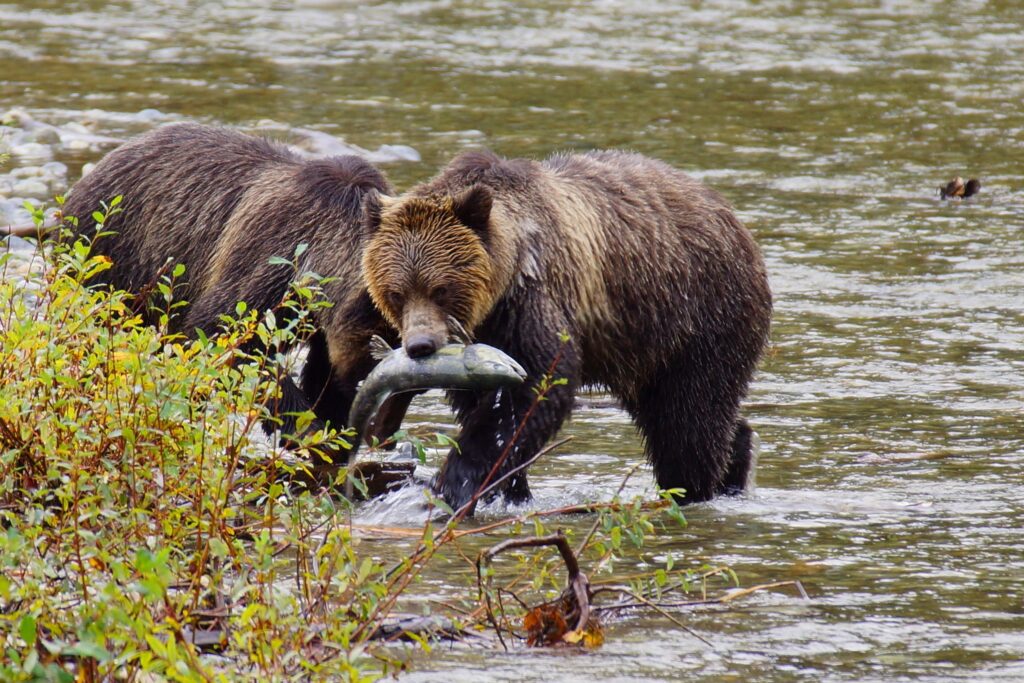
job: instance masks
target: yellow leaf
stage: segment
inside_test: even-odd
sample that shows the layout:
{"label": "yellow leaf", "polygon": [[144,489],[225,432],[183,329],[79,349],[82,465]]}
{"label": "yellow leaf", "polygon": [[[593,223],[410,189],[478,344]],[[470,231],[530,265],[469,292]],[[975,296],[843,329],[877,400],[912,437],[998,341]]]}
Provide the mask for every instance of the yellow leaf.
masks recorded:
{"label": "yellow leaf", "polygon": [[603,645],[604,641],[603,631],[598,623],[592,618],[585,629],[581,629],[570,631],[563,635],[562,640],[568,644],[581,645],[586,648],[597,648]]}
{"label": "yellow leaf", "polygon": [[585,637],[585,633],[580,630],[574,630],[566,633],[562,636],[562,640],[570,644],[576,644],[582,641]]}
{"label": "yellow leaf", "polygon": [[603,630],[598,627],[587,630],[584,635],[583,642],[584,647],[589,648],[596,648],[601,647],[604,643],[604,639]]}

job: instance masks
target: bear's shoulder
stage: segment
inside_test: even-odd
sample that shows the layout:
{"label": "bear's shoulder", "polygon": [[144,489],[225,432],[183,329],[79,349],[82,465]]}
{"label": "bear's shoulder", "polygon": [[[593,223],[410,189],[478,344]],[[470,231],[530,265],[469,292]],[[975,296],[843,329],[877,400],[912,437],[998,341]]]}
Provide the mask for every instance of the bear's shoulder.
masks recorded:
{"label": "bear's shoulder", "polygon": [[540,170],[535,162],[524,159],[506,159],[489,150],[482,149],[463,152],[454,158],[434,181],[428,184],[425,190],[430,193],[468,187],[477,184],[487,186],[495,190],[502,191],[527,186]]}
{"label": "bear's shoulder", "polygon": [[344,155],[304,161],[297,169],[294,180],[301,196],[323,202],[332,203],[340,201],[359,203],[363,194],[373,189],[384,194],[391,194],[392,188],[383,173],[368,161],[358,156]]}

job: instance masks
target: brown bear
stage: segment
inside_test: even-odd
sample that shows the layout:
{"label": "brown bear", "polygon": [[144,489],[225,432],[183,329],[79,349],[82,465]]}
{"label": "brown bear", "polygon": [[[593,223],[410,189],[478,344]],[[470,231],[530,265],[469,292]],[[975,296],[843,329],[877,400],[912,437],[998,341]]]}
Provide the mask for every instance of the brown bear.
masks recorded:
{"label": "brown bear", "polygon": [[[409,356],[428,356],[446,341],[450,314],[481,341],[502,349],[521,362],[534,382],[481,395],[453,392],[452,399],[462,430],[433,486],[454,509],[468,502],[483,483],[536,398],[535,385],[549,369],[567,383],[555,385],[534,410],[497,475],[509,474],[530,460],[559,429],[571,410],[578,387],[603,384],[617,397],[636,423],[660,487],[686,489],[681,502],[704,501],[718,494],[743,490],[751,464],[751,431],[738,409],[768,338],[772,300],[762,256],[753,238],[719,194],[665,163],[633,153],[609,151],[554,156],[545,161],[506,160],[483,150],[460,154],[433,179],[396,198],[369,193],[365,202],[367,242],[363,256],[364,276],[374,303],[400,335]],[[512,503],[530,498],[525,472],[519,470],[507,479],[500,492]]]}
{"label": "brown bear", "polygon": [[285,414],[313,409],[318,419],[311,427],[344,426],[357,385],[375,364],[369,353],[369,338],[376,333],[395,338],[373,306],[361,278],[361,205],[367,192],[391,192],[390,184],[376,168],[359,157],[343,156],[306,161],[282,145],[231,130],[195,124],[173,124],[144,134],[109,154],[73,188],[63,208],[64,215],[77,217],[76,234],[93,238],[97,227],[91,213],[117,195],[123,195],[122,211],[110,217],[103,229],[114,233],[94,238],[93,253],[109,256],[114,265],[92,281],[138,293],[148,291],[175,263],[185,264],[185,273],[175,285],[175,297],[190,303],[169,321],[172,331],[215,333],[221,314],[233,314],[237,301],[263,312],[281,303],[295,274],[293,266],[269,262],[274,255],[291,261],[299,244],[309,245],[299,260],[300,269],[334,279],[322,285],[331,307],[315,311],[317,331],[311,338],[299,388],[285,372],[281,377],[281,396],[272,408],[283,419],[282,434],[294,433],[294,420]]}

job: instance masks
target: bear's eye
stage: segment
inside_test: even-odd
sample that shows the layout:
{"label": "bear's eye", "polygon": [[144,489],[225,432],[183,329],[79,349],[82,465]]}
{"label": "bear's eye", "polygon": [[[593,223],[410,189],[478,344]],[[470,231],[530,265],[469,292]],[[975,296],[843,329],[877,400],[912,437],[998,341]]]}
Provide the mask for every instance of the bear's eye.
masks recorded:
{"label": "bear's eye", "polygon": [[393,291],[387,293],[385,297],[389,306],[398,311],[402,310],[403,300],[402,294]]}
{"label": "bear's eye", "polygon": [[436,301],[443,301],[447,298],[448,294],[448,288],[444,286],[439,286],[433,290],[431,298]]}

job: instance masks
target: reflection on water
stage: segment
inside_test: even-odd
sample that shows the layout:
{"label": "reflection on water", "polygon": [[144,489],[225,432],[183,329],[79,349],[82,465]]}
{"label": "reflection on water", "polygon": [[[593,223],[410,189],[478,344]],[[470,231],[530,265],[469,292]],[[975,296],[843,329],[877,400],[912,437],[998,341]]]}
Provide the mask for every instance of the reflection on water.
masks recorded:
{"label": "reflection on water", "polygon": [[[400,188],[422,179],[464,145],[487,145],[506,155],[544,155],[556,150],[620,146],[662,157],[723,190],[755,232],[766,254],[777,302],[773,344],[750,397],[748,412],[763,441],[758,488],[748,496],[694,507],[689,527],[662,539],[652,553],[731,563],[745,584],[800,578],[812,600],[772,591],[684,616],[712,648],[658,617],[626,614],[611,624],[605,648],[589,655],[438,648],[413,662],[412,680],[492,680],[773,680],[1024,680],[1024,511],[1019,499],[1024,481],[1024,111],[1024,7],[1015,2],[804,2],[720,0],[681,3],[470,0],[245,2],[0,0],[0,111],[16,106],[57,131],[0,170],[0,209],[14,213],[22,198],[51,194],[118,140],[173,118],[320,131],[368,149],[407,144],[422,156],[382,165]],[[629,420],[615,409],[587,403],[566,430],[577,438],[531,471],[538,508],[610,497],[642,452]],[[415,524],[423,513],[418,491],[408,491],[360,512],[374,523]],[[424,578],[424,593],[458,594],[470,581],[462,564],[442,565]],[[982,177],[983,193],[965,203],[939,202],[936,188],[956,174]],[[414,418],[442,426],[447,412],[435,398],[416,403]],[[407,541],[376,542],[382,554],[399,556]],[[631,479],[631,492],[652,491],[648,471]],[[506,510],[483,509],[485,520]]]}

